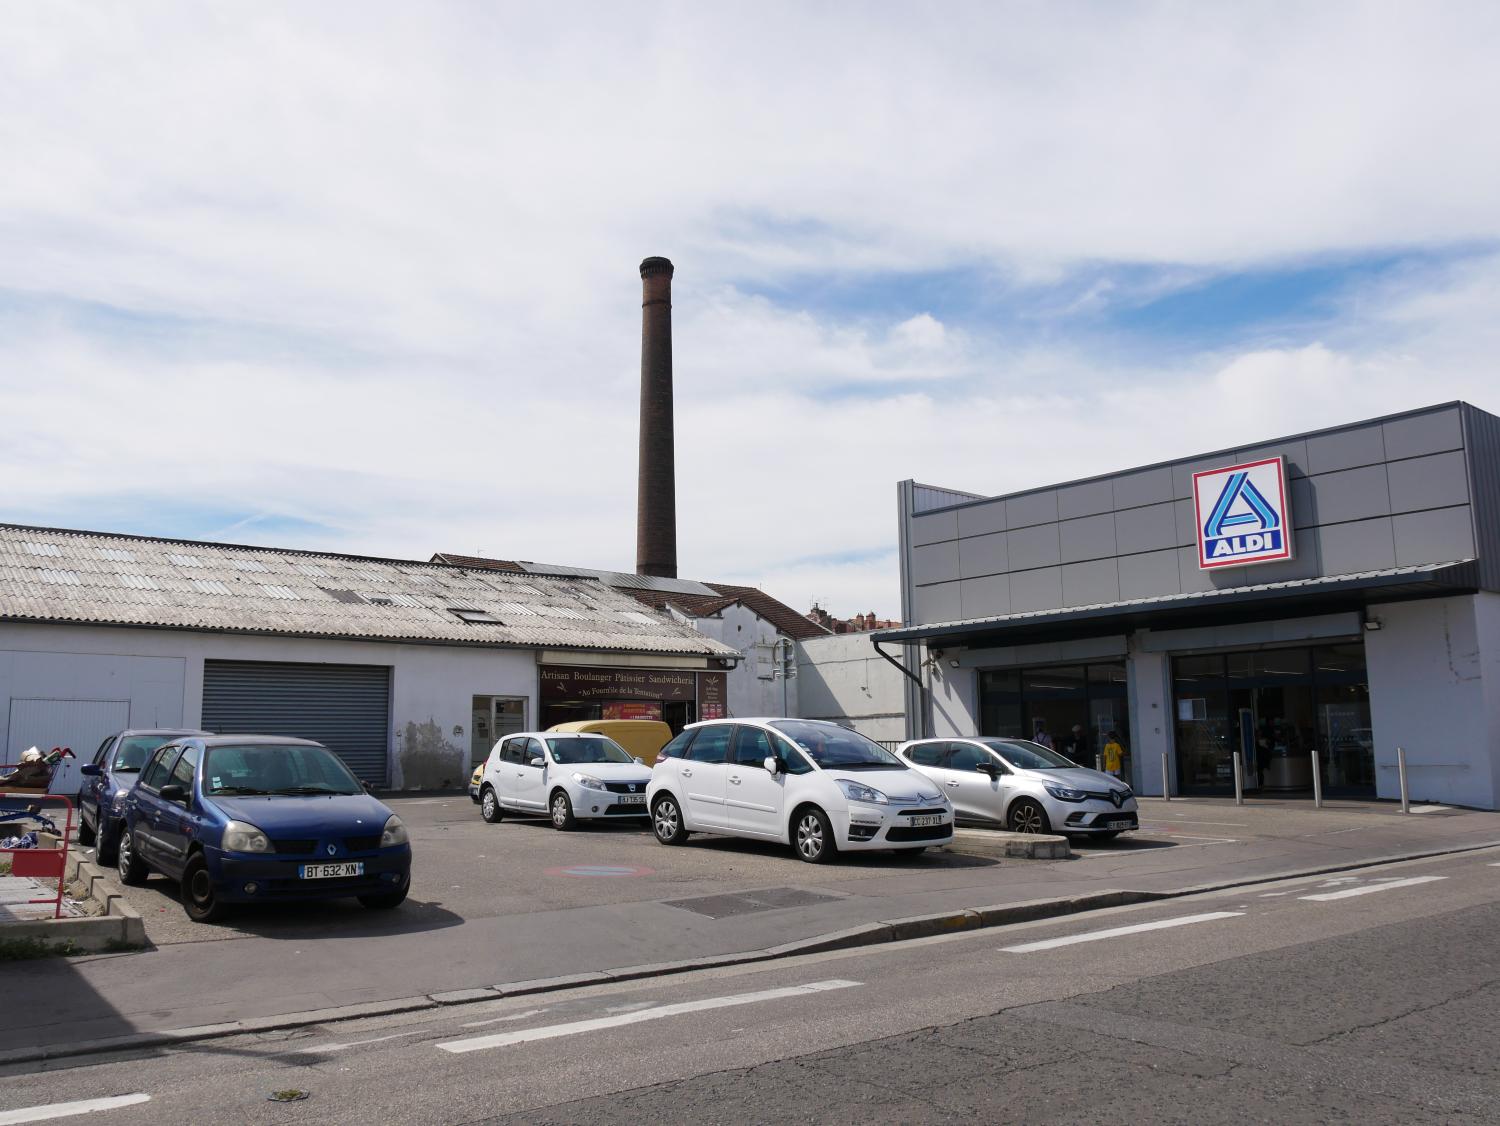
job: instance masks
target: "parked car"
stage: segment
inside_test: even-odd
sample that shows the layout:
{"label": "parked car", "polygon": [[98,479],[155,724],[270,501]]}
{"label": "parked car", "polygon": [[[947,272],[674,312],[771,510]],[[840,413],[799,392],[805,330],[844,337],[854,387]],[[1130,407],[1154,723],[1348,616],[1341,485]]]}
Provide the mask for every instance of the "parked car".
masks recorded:
{"label": "parked car", "polygon": [[164,744],[152,754],[127,798],[117,866],[123,883],[138,886],[153,870],[180,882],[185,912],[196,922],[219,920],[231,904],[275,900],[355,897],[369,909],[395,908],[409,890],[411,857],[408,833],[400,818],[368,792],[336,755],[317,742],[272,736],[222,735],[183,738]]}
{"label": "parked car", "polygon": [[653,770],[648,796],[654,833],[663,845],[681,844],[694,831],[776,841],[793,846],[799,858],[810,863],[830,862],[840,851],[891,850],[911,855],[952,841],[953,808],[938,786],[868,738],[831,722],[790,719],[709,720],[691,725],[664,748]]}
{"label": "parked car", "polygon": [[486,822],[499,823],[506,812],[548,816],[558,830],[572,830],[579,820],[622,817],[643,818],[647,816],[646,789],[652,774],[644,764],[607,736],[592,733],[525,732],[508,735],[496,743],[485,765],[480,794],[481,814]]}
{"label": "parked car", "polygon": [[469,795],[475,804],[481,803],[480,791],[485,765],[481,763],[473,769],[468,789]]}
{"label": "parked car", "polygon": [[1107,774],[1078,766],[1061,754],[1028,740],[983,737],[970,739],[930,739],[905,742],[896,750],[898,755],[946,790],[960,819],[1001,824],[1014,832],[1080,834],[1106,840],[1138,827],[1137,803],[1129,786]]}
{"label": "parked car", "polygon": [[558,723],[547,730],[555,732],[588,732],[606,735],[649,766],[653,764],[660,750],[674,737],[670,726],[663,721],[643,719],[600,719]]}
{"label": "parked car", "polygon": [[125,798],[138,779],[141,771],[151,753],[167,742],[190,736],[207,736],[208,732],[189,729],[131,729],[114,734],[104,740],[91,762],[82,767],[83,782],[79,794],[79,820],[78,843],[83,846],[94,845],[99,864],[114,865],[123,821]]}

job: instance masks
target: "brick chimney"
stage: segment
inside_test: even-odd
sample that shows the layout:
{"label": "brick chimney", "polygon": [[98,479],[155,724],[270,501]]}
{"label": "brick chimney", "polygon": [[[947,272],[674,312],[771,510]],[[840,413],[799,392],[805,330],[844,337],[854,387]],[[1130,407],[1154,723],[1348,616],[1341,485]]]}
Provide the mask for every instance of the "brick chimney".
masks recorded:
{"label": "brick chimney", "polygon": [[671,281],[674,269],[669,259],[649,256],[639,265],[643,284],[643,301],[636,572],[642,575],[677,578],[671,324]]}

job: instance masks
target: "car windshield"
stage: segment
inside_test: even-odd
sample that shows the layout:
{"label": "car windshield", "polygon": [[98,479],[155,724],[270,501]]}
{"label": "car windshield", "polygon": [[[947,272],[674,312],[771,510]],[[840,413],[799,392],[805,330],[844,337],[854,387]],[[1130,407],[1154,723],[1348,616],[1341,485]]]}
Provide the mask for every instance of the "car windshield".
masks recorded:
{"label": "car windshield", "polygon": [[770,725],[796,743],[818,767],[825,769],[870,770],[907,769],[902,762],[875,742],[857,732],[836,726],[792,720],[773,720]]}
{"label": "car windshield", "polygon": [[125,738],[116,750],[111,768],[114,772],[139,772],[152,752],[175,737],[169,735],[135,736]]}
{"label": "car windshield", "polygon": [[547,738],[546,742],[554,762],[561,764],[630,763],[634,761],[631,755],[609,737],[597,735],[583,737],[559,738]]}
{"label": "car windshield", "polygon": [[359,794],[363,787],[338,757],[324,747],[285,744],[215,745],[207,749],[202,775],[204,794],[226,796],[268,794],[281,795]]}
{"label": "car windshield", "polygon": [[1031,741],[1019,740],[984,739],[979,741],[1000,754],[1011,766],[1023,769],[1043,770],[1056,769],[1077,769],[1077,764],[1058,753]]}

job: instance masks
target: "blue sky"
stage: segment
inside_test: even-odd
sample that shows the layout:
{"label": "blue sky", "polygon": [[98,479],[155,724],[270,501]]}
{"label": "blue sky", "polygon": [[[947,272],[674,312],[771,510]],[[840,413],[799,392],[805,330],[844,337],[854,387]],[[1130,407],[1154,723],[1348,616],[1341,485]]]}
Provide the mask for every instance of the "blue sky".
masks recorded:
{"label": "blue sky", "polygon": [[1500,141],[1475,113],[1500,100],[1500,8],[1353,4],[1206,9],[1147,4],[949,4],[941,25],[898,6],[591,6],[587,19],[532,6],[374,3],[213,9],[183,4],[25,7],[0,26],[0,270],[1,520],[419,558],[443,549],[625,569],[633,565],[641,257],[674,259],[680,570],[693,578],[759,584],[793,605],[897,616],[894,484],[905,477],[974,492],[1005,492],[1460,397],[1497,412],[1492,361],[1500,342]]}

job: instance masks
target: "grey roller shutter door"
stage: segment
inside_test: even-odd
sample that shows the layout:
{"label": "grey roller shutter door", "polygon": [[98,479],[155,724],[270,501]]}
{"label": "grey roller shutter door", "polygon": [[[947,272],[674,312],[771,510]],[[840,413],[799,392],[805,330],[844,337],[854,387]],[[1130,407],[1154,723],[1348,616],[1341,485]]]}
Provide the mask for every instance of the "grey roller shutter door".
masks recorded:
{"label": "grey roller shutter door", "polygon": [[381,787],[387,783],[390,668],[378,666],[226,661],[205,660],[202,726],[216,733],[283,735],[317,740],[336,752],[360,779]]}

